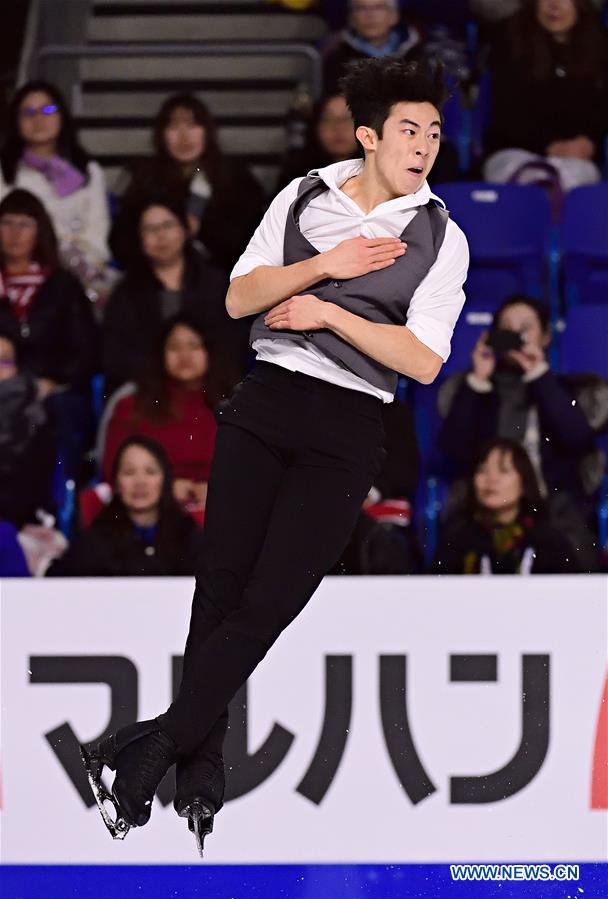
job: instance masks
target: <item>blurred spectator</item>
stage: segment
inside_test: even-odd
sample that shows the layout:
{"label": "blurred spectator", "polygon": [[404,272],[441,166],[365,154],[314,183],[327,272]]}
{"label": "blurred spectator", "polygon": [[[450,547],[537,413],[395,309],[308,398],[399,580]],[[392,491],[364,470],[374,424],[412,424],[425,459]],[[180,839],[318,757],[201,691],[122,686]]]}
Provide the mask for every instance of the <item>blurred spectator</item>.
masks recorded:
{"label": "blurred spectator", "polygon": [[[519,10],[522,5],[522,0],[469,0],[470,12],[476,17],[489,23],[497,22],[509,17]],[[601,10],[605,0],[593,0],[594,6],[599,10]]]}
{"label": "blurred spectator", "polygon": [[570,543],[547,520],[543,513],[543,505],[533,467],[525,450],[515,441],[499,438],[486,443],[480,451],[467,484],[467,500],[465,508],[448,523],[441,536],[434,566],[435,573],[452,574],[498,574],[563,573],[580,571]]}
{"label": "blurred spectator", "polygon": [[359,146],[354,134],[354,126],[351,114],[342,95],[335,94],[323,98],[315,107],[310,123],[306,145],[302,148],[292,149],[285,158],[278,182],[277,192],[295,178],[304,176],[308,171],[334,163],[359,156]]}
{"label": "blurred spectator", "polygon": [[38,378],[40,392],[43,397],[61,388],[83,386],[96,368],[97,334],[90,303],[77,279],[60,265],[57,249],[57,241],[51,221],[40,200],[26,190],[16,189],[0,201],[0,321],[17,322],[20,331],[23,367]]}
{"label": "blurred spectator", "polygon": [[364,502],[358,521],[350,541],[340,560],[333,569],[332,574],[402,574],[418,572],[421,568],[421,556],[414,534],[411,503],[416,491],[418,479],[418,448],[414,421],[410,406],[396,398],[393,402],[384,406],[382,411],[385,433],[385,460],[376,480]]}
{"label": "blurred spectator", "polygon": [[197,324],[200,330],[210,338],[221,332],[234,343],[235,365],[239,365],[247,343],[246,325],[230,319],[224,306],[228,280],[222,271],[209,263],[194,246],[189,236],[187,215],[177,199],[151,198],[140,209],[135,219],[138,237],[138,250],[131,255],[131,262],[123,281],[114,289],[107,306],[104,321],[103,366],[107,379],[107,394],[126,382],[139,379],[143,373],[145,363],[157,340],[163,323],[176,315],[184,315]]}
{"label": "blurred spectator", "polygon": [[204,505],[217,428],[213,408],[235,384],[236,378],[229,378],[221,351],[208,345],[198,325],[178,316],[164,327],[157,350],[150,359],[147,374],[134,394],[121,398],[115,405],[108,421],[102,453],[102,472],[105,480],[110,481],[117,450],[126,438],[135,434],[143,434],[157,441],[165,450],[172,468],[174,497],[182,504],[193,502]]}
{"label": "blurred spectator", "polygon": [[520,10],[503,25],[490,58],[492,99],[491,124],[486,137],[486,148],[490,155],[484,166],[484,176],[489,182],[555,182],[562,190],[599,181],[604,138],[608,130],[608,37],[591,0],[526,0]]}
{"label": "blurred spectator", "polygon": [[52,504],[51,489],[56,457],[56,450],[51,427],[42,402],[39,398],[36,381],[29,373],[20,371],[18,355],[18,339],[14,330],[0,327],[0,518],[5,519],[20,527],[27,522],[36,521],[36,511],[40,509],[51,510]]}
{"label": "blurred spectator", "polygon": [[215,122],[206,106],[192,94],[179,94],[166,99],[157,114],[153,131],[154,156],[141,161],[132,173],[121,203],[121,210],[112,232],[111,242],[114,255],[123,268],[128,265],[130,239],[136,228],[137,210],[150,195],[156,194],[159,188],[186,206],[191,234],[199,239],[210,254],[213,261],[229,272],[245,247],[261,216],[265,205],[265,197],[261,186],[245,166],[232,161],[220,150]]}
{"label": "blurred spectator", "polygon": [[169,462],[161,447],[147,437],[132,437],[124,443],[117,454],[112,481],[114,496],[88,529],[79,534],[63,557],[52,565],[48,574],[66,576],[117,576],[192,575],[202,546],[202,532],[190,517],[183,512],[173,497]]}
{"label": "blurred spectator", "polygon": [[8,522],[0,521],[0,577],[29,577],[30,573],[24,553],[19,543],[15,526]]}
{"label": "blurred spectator", "polygon": [[18,327],[20,338],[20,363],[22,370],[33,375],[37,381],[39,398],[43,399],[56,433],[58,449],[64,464],[66,478],[77,476],[82,456],[92,435],[93,418],[89,394],[89,378],[96,370],[98,354],[98,335],[90,304],[78,280],[59,265],[56,239],[50,219],[41,202],[27,191],[18,188],[0,201],[0,326]]}
{"label": "blurred spectator", "polygon": [[[591,567],[595,553],[593,538],[584,523],[594,524],[596,495],[605,470],[605,456],[596,446],[597,436],[608,425],[608,383],[595,375],[558,375],[551,370],[545,355],[551,339],[548,312],[542,304],[525,296],[515,296],[504,301],[497,311],[491,332],[482,334],[473,351],[471,371],[449,377],[440,388],[439,407],[444,419],[438,442],[453,477],[465,476],[480,444],[493,437],[514,439],[526,448],[538,477],[542,495],[547,498],[547,514],[577,546],[583,569]],[[513,342],[520,342],[520,349],[509,349]]]}
{"label": "blurred spectator", "polygon": [[396,56],[403,56],[420,41],[420,35],[414,26],[408,24],[400,14],[398,0],[350,0],[347,28],[335,35],[325,47],[323,55],[323,71],[324,91],[328,94],[339,93],[339,81],[349,62],[369,57]]}
{"label": "blurred spectator", "polygon": [[15,94],[10,107],[6,132],[0,157],[0,197],[14,187],[22,187],[32,192],[43,202],[53,222],[60,244],[62,262],[79,277],[93,299],[103,290],[109,276],[106,267],[109,257],[107,241],[110,223],[105,180],[101,167],[89,157],[79,144],[71,117],[64,100],[57,88],[43,81],[32,81],[22,86]]}

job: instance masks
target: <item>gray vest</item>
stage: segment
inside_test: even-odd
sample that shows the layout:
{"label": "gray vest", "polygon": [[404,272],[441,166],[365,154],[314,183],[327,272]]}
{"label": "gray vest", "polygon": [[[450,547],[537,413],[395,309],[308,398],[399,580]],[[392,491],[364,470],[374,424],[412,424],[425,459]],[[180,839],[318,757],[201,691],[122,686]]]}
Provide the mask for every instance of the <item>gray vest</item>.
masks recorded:
{"label": "gray vest", "polygon": [[[448,212],[431,200],[417,212],[402,233],[400,238],[407,242],[407,252],[396,260],[395,264],[384,269],[343,281],[324,279],[305,291],[325,301],[331,302],[367,320],[385,324],[404,325],[412,296],[435,262],[444,238],[448,217]],[[376,387],[394,394],[397,386],[397,374],[359,350],[327,328],[305,333],[288,330],[271,330],[264,323],[265,311],[256,317],[251,327],[250,344],[259,339],[275,339],[287,337],[305,346],[312,343],[332,360]],[[288,211],[284,239],[284,265],[290,265],[319,253],[302,234],[299,227],[300,214],[311,200],[329,188],[315,173],[302,180],[296,198]]]}

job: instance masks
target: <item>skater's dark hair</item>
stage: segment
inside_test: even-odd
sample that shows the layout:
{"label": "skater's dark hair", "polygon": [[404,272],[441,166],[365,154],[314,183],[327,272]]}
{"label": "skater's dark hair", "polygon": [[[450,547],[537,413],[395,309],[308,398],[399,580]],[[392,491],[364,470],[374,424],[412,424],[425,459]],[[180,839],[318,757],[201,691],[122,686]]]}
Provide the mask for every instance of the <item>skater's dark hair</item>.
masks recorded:
{"label": "skater's dark hair", "polygon": [[361,126],[371,127],[382,139],[384,123],[389,116],[394,105],[400,102],[429,103],[436,107],[440,114],[447,97],[443,66],[439,63],[431,64],[425,61],[407,61],[390,58],[368,58],[350,63],[345,74],[340,81],[340,89],[344,94],[353,117],[355,130]]}
{"label": "skater's dark hair", "polygon": [[[45,268],[54,269],[59,266],[58,243],[52,222],[44,206],[37,197],[25,189],[17,188],[8,193],[0,203],[0,218],[4,215],[22,215],[27,216],[35,220],[37,227],[37,236],[33,251],[33,260]],[[1,247],[0,248],[0,265],[5,265]]]}
{"label": "skater's dark hair", "polygon": [[88,165],[90,158],[78,141],[77,134],[71,115],[63,96],[56,86],[44,80],[34,80],[22,85],[14,95],[8,109],[4,140],[0,154],[0,164],[5,182],[12,185],[15,180],[17,168],[26,146],[21,134],[19,124],[19,112],[23,101],[29,93],[40,92],[47,93],[53,104],[57,107],[61,122],[57,143],[57,155],[69,162],[82,173],[88,182]]}
{"label": "skater's dark hair", "polygon": [[138,384],[130,426],[137,428],[146,420],[160,422],[167,422],[173,419],[170,403],[170,380],[165,365],[165,356],[166,344],[176,328],[180,326],[187,328],[199,337],[208,355],[208,369],[202,380],[202,387],[206,404],[212,408],[228,394],[238,379],[238,373],[234,371],[223,341],[211,332],[205,334],[199,324],[193,318],[183,314],[178,314],[167,321],[163,326],[154,350],[148,358],[146,368]]}
{"label": "skater's dark hair", "polygon": [[133,436],[126,439],[119,448],[113,464],[112,475],[113,498],[92,523],[91,528],[110,541],[117,550],[118,558],[122,554],[126,559],[132,555],[134,543],[137,539],[129,512],[115,488],[118,474],[123,456],[128,449],[133,446],[143,448],[156,460],[163,474],[163,482],[158,505],[158,516],[156,544],[157,555],[170,563],[182,554],[193,525],[192,519],[183,512],[172,493],[172,474],[169,460],[162,446],[147,436]]}
{"label": "skater's dark hair", "polygon": [[488,513],[479,503],[475,494],[474,483],[474,476],[485,462],[493,451],[497,450],[501,453],[502,457],[509,456],[521,480],[522,490],[519,511],[519,516],[530,516],[536,519],[544,514],[544,505],[535,471],[527,451],[518,442],[505,438],[497,437],[488,440],[481,445],[473,463],[469,480],[467,501],[468,511],[473,515],[483,515]]}

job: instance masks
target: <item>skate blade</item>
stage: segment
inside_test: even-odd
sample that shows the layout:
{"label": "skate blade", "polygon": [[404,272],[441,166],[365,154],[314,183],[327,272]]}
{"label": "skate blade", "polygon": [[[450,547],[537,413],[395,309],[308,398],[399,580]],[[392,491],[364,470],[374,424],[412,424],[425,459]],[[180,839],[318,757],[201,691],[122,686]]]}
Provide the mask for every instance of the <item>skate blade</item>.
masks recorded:
{"label": "skate blade", "polygon": [[194,834],[197,848],[200,857],[204,858],[204,840],[213,830],[213,813],[204,805],[198,802],[194,802],[184,808],[180,814],[181,817],[187,817],[189,830]]}
{"label": "skate blade", "polygon": [[[115,796],[108,792],[100,779],[103,763],[97,768],[98,762],[93,760],[85,748],[80,746],[80,756],[86,771],[88,780],[96,803],[104,823],[113,839],[124,840],[130,829],[130,824],[125,820]],[[115,812],[115,820],[111,817],[106,806],[107,801],[111,804]],[[97,766],[93,771],[93,765]]]}

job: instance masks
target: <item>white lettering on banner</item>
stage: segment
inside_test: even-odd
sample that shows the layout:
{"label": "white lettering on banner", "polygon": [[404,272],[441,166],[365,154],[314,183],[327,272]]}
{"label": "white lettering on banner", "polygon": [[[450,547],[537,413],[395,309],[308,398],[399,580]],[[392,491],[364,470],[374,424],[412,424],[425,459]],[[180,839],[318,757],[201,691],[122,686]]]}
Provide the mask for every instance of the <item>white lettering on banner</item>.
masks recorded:
{"label": "white lettering on banner", "polygon": [[[527,578],[478,578],[327,578],[301,616],[288,628],[233,702],[227,752],[230,800],[217,817],[214,833],[207,841],[207,863],[417,862],[554,862],[606,860],[607,814],[591,796],[600,704],[608,660],[607,619],[608,580],[604,576],[541,577]],[[151,718],[166,708],[179,677],[192,590],[189,579],[97,579],[0,582],[3,770],[2,862],[15,863],[193,863],[193,839],[172,808],[170,785],[163,783],[148,826],[133,830],[123,844],[111,841],[88,794],[74,755],[77,741],[89,741],[135,717]]]}

